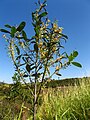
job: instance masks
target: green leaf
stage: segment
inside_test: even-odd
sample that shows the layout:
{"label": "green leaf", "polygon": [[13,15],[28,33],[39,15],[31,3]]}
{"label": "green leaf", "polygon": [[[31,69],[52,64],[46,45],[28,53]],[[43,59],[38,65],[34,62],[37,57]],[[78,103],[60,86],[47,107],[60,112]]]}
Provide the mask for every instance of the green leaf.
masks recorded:
{"label": "green leaf", "polygon": [[26,70],[30,73],[30,65],[28,63],[26,66]]}
{"label": "green leaf", "polygon": [[10,28],[11,28],[11,26],[7,24],[6,23],[5,27]]}
{"label": "green leaf", "polygon": [[22,56],[23,55],[20,55],[16,57],[16,60],[20,59]]}
{"label": "green leaf", "polygon": [[34,44],[34,49],[36,52],[37,54],[38,52],[38,45],[36,44]]}
{"label": "green leaf", "polygon": [[68,36],[61,33],[59,33],[61,36],[67,39],[68,39]]}
{"label": "green leaf", "polygon": [[65,53],[66,57],[68,58],[69,57],[67,53]]}
{"label": "green leaf", "polygon": [[35,64],[33,63],[31,64],[29,65],[32,66]]}
{"label": "green leaf", "polygon": [[34,13],[32,11],[32,19],[34,22],[35,18]]}
{"label": "green leaf", "polygon": [[70,61],[69,62],[68,60],[67,65],[70,65]]}
{"label": "green leaf", "polygon": [[68,56],[70,62],[73,61],[74,57],[73,58],[72,52],[70,56]]}
{"label": "green leaf", "polygon": [[[33,67],[29,69],[32,70],[36,68],[36,66],[33,66]],[[31,65],[30,64],[30,66],[31,66]]]}
{"label": "green leaf", "polygon": [[35,74],[30,75],[33,77],[37,75]]}
{"label": "green leaf", "polygon": [[43,5],[47,5],[45,4],[47,1],[48,0],[44,0]]}
{"label": "green leaf", "polygon": [[24,28],[26,24],[25,22],[21,22],[17,29],[17,31],[21,32]]}
{"label": "green leaf", "polygon": [[72,64],[78,67],[82,68],[82,65],[80,63],[76,62],[72,62]]}
{"label": "green leaf", "polygon": [[78,56],[78,52],[76,51],[73,52],[73,57],[77,57]]}
{"label": "green leaf", "polygon": [[27,36],[24,30],[22,31],[22,35],[25,41],[27,38]]}
{"label": "green leaf", "polygon": [[17,39],[23,39],[23,37],[20,37],[16,36]]}
{"label": "green leaf", "polygon": [[15,37],[14,36],[16,32],[16,28],[14,26],[12,27],[11,28],[11,37]]}
{"label": "green leaf", "polygon": [[37,35],[39,34],[40,26],[38,26],[34,28],[35,31]]}
{"label": "green leaf", "polygon": [[32,23],[33,26],[36,27],[36,24]]}
{"label": "green leaf", "polygon": [[18,55],[20,55],[20,51],[17,45],[15,45],[16,50]]}
{"label": "green leaf", "polygon": [[40,18],[45,16],[49,13],[46,12],[44,12],[39,15]]}
{"label": "green leaf", "polygon": [[28,77],[28,75],[24,75],[23,77]]}
{"label": "green leaf", "polygon": [[61,74],[57,73],[56,74],[56,75],[61,76],[63,76]]}
{"label": "green leaf", "polygon": [[4,29],[0,29],[0,31],[6,33],[10,33],[10,32]]}
{"label": "green leaf", "polygon": [[30,42],[31,44],[36,43],[36,41],[32,41]]}

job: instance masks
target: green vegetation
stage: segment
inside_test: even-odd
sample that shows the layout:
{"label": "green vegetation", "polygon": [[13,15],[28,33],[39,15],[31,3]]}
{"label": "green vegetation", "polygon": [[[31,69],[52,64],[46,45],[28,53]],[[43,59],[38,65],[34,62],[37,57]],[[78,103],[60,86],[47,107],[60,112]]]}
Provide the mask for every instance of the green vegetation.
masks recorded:
{"label": "green vegetation", "polygon": [[81,85],[80,86],[76,86],[62,87],[58,89],[59,88],[53,88],[49,89],[43,93],[44,95],[43,97],[44,101],[42,105],[41,106],[38,111],[37,120],[89,120],[90,118],[90,84],[88,80],[88,84],[81,83]]}
{"label": "green vegetation", "polygon": [[89,82],[90,77],[85,77],[81,78],[72,78],[60,80],[54,80],[54,79],[47,82],[46,87],[49,88],[47,87],[51,88],[49,87],[54,88],[61,86],[63,87],[64,86],[76,86],[74,85],[80,86],[81,83],[84,82],[84,84],[87,84],[88,80]]}
{"label": "green vegetation", "polygon": [[[3,37],[6,39],[8,52],[11,59],[14,65],[15,71],[15,73],[13,77],[12,77],[14,84],[10,85],[2,84],[4,85],[0,86],[1,91],[0,110],[2,112],[0,115],[0,119],[7,120],[19,120],[34,119],[32,120],[43,119],[47,120],[54,119],[62,119],[64,115],[66,115],[67,111],[71,110],[69,105],[67,108],[63,108],[61,111],[61,107],[65,107],[60,105],[59,104],[59,100],[60,100],[60,104],[62,104],[61,98],[63,101],[65,100],[69,100],[68,95],[71,94],[70,89],[68,93],[70,94],[67,94],[67,89],[68,89],[70,85],[75,87],[77,84],[79,88],[80,86],[81,81],[76,80],[72,82],[68,80],[60,81],[50,81],[50,80],[54,74],[55,75],[61,76],[60,71],[61,69],[65,69],[71,64],[81,68],[83,66],[79,63],[74,61],[77,56],[78,56],[78,52],[74,51],[68,55],[65,50],[64,47],[63,43],[64,41],[65,43],[68,38],[64,33],[63,35],[63,28],[58,26],[58,25],[57,21],[51,22],[48,18],[48,13],[46,9],[46,2],[48,1],[44,0],[41,4],[40,0],[36,3],[36,8],[34,12],[32,12],[32,24],[34,31],[34,36],[33,34],[31,38],[28,38],[27,34],[24,29],[26,25],[26,21],[22,21],[18,26],[14,26],[6,24],[5,27],[7,29],[0,29],[0,32],[4,32],[4,33]],[[58,109],[62,112],[60,113],[55,109]],[[59,108],[55,102],[55,100],[58,104],[60,107]],[[54,89],[55,91],[57,90],[57,93],[54,93]],[[65,92],[62,94],[61,90]],[[54,69],[51,72],[50,69]],[[67,86],[64,89],[63,86]],[[42,113],[44,110],[45,114]],[[66,98],[61,96],[66,96]],[[58,87],[60,87],[58,91]],[[64,104],[66,104],[66,101],[65,102]],[[50,111],[53,110],[55,111]]]}
{"label": "green vegetation", "polygon": [[[9,99],[8,103],[12,102],[11,101],[11,100],[16,101],[15,97],[16,98],[21,97],[19,98],[23,101],[21,106],[21,111],[18,120],[21,116],[22,111],[22,107],[25,105],[25,101],[29,98],[29,102],[31,103],[29,109],[31,109],[31,113],[33,116],[33,120],[36,120],[36,114],[40,104],[40,100],[42,101],[41,97],[41,93],[43,88],[46,83],[47,85],[47,80],[51,79],[53,75],[56,75],[61,76],[60,72],[58,72],[62,69],[66,69],[71,64],[81,68],[83,66],[79,63],[74,61],[74,59],[78,56],[78,52],[74,51],[68,55],[65,50],[64,47],[63,43],[64,41],[65,43],[68,38],[64,33],[63,35],[63,28],[58,26],[58,25],[57,21],[51,22],[48,18],[48,13],[46,8],[47,4],[45,3],[48,1],[44,0],[41,4],[41,2],[42,1],[38,0],[36,4],[36,9],[32,13],[32,24],[34,32],[34,35],[28,35],[33,37],[29,38],[28,38],[27,34],[25,31],[26,22],[22,21],[18,26],[14,26],[6,24],[4,29],[0,29],[0,32],[4,33],[3,37],[6,39],[8,52],[14,65],[15,71],[16,71],[13,77],[13,79],[15,82],[14,86],[11,86],[11,87],[8,94],[9,94]],[[23,82],[27,89],[23,88],[22,87],[21,82],[22,84]],[[12,112],[12,109],[10,109],[9,113]],[[8,106],[7,110],[5,114],[7,113],[9,106]],[[27,81],[31,82],[30,83],[29,85]],[[54,69],[51,72],[50,69]]]}
{"label": "green vegetation", "polygon": [[[66,84],[67,80],[59,80],[57,83],[56,79],[54,82],[53,80],[47,83],[48,84],[53,83],[55,84],[55,82],[58,84],[56,88],[55,86],[53,87],[48,85],[48,88],[43,88],[40,94],[40,96],[38,104],[39,105],[37,111],[37,120],[89,120],[90,118],[90,78],[86,77],[88,78],[78,78],[68,79],[68,86]],[[32,101],[33,103],[32,96],[30,99],[30,92],[26,87],[24,84],[20,85],[15,83],[11,85],[5,84],[0,84],[0,120],[32,120],[33,116],[32,117],[32,112],[33,110],[31,106],[32,106]],[[80,81],[78,86],[77,84],[76,86],[76,80],[78,81]],[[71,83],[71,81],[74,81],[72,86],[71,84],[70,86],[69,82]],[[16,86],[17,90],[16,92],[15,88]],[[62,81],[63,81],[63,85],[62,86]],[[64,84],[65,82],[65,86]],[[52,85],[54,84],[50,84]],[[60,85],[61,83],[61,87]]]}

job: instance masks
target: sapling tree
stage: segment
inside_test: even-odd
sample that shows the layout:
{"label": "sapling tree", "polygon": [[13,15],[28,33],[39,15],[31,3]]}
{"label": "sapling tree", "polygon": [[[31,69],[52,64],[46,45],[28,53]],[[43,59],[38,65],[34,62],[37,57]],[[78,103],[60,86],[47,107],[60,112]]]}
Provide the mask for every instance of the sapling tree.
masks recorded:
{"label": "sapling tree", "polygon": [[[62,75],[58,72],[63,68],[65,68],[72,64],[76,66],[81,67],[81,64],[78,64],[80,63],[72,61],[78,56],[78,52],[77,51],[73,51],[69,56],[65,51],[61,53],[61,52],[64,47],[62,44],[68,37],[62,33],[63,29],[62,27],[59,27],[57,21],[51,22],[50,21],[48,18],[48,13],[46,9],[46,0],[42,3],[38,0],[37,4],[36,2],[37,9],[33,12],[32,13],[32,23],[34,30],[34,35],[30,38],[28,38],[24,28],[26,26],[26,22],[22,21],[19,26],[12,26],[7,24],[4,26],[8,29],[0,29],[0,31],[6,33],[4,36],[8,44],[8,51],[11,58],[13,62],[15,69],[15,70],[18,74],[21,82],[22,82],[30,89],[33,99],[33,119],[36,120],[36,115],[38,104],[38,99],[41,92],[41,89],[48,79],[51,79],[52,76],[56,74],[56,75],[60,76]],[[53,70],[50,69],[54,68],[53,69]],[[30,82],[30,84],[27,83]]]}

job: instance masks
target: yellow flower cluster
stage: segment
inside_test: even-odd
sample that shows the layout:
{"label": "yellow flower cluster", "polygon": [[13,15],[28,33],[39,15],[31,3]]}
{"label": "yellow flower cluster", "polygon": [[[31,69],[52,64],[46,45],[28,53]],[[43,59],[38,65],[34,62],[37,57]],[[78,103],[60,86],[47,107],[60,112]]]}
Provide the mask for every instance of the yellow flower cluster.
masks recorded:
{"label": "yellow flower cluster", "polygon": [[8,48],[11,54],[12,60],[14,60],[14,54],[15,56],[14,49],[14,41],[12,40],[11,39],[10,44]]}
{"label": "yellow flower cluster", "polygon": [[45,45],[44,46],[42,42],[40,42],[39,46],[40,46],[39,50],[40,54],[40,58],[43,59],[45,59],[46,58],[48,53],[47,48]]}
{"label": "yellow flower cluster", "polygon": [[19,43],[22,48],[25,48],[24,42],[22,42],[20,41]]}
{"label": "yellow flower cluster", "polygon": [[[47,28],[49,25],[50,20],[47,20],[47,23],[45,25],[43,21],[41,28],[40,26],[39,37],[39,39],[43,39],[41,38],[45,37],[45,36],[44,37],[45,33],[47,33]],[[47,34],[46,36],[47,37]],[[47,38],[47,39],[48,39],[49,38]]]}
{"label": "yellow flower cluster", "polygon": [[[59,26],[55,23],[53,23],[53,28],[52,26],[53,33],[51,42],[53,43],[54,42],[59,42],[60,38],[62,37],[60,33],[62,33],[63,28],[61,27],[57,27]],[[56,52],[57,48],[57,43],[53,45],[52,52]]]}
{"label": "yellow flower cluster", "polygon": [[46,24],[43,23],[45,22],[43,22],[41,27],[40,28],[39,37],[38,46],[40,57],[41,59],[45,59],[48,53],[47,46],[43,43],[43,41],[44,43],[43,38],[48,39],[49,39],[49,36],[47,34],[47,28],[49,24],[50,20],[49,21],[48,19]]}
{"label": "yellow flower cluster", "polygon": [[45,59],[46,58],[48,54],[48,51],[47,42],[46,45],[43,44],[44,40],[43,42],[43,38],[48,40],[49,42],[50,40],[51,48],[52,49],[50,49],[53,54],[56,52],[57,48],[58,42],[62,36],[61,36],[60,32],[61,34],[63,29],[62,27],[57,27],[59,26],[55,23],[54,22],[51,29],[53,32],[52,34],[50,30],[50,33],[47,29],[49,25],[50,20],[48,20],[46,24],[42,23],[42,27],[41,25],[39,34],[38,38],[39,36],[38,46],[40,57],[41,59]]}
{"label": "yellow flower cluster", "polygon": [[59,71],[60,67],[59,69],[59,66],[56,66],[55,70],[56,68],[56,71]]}

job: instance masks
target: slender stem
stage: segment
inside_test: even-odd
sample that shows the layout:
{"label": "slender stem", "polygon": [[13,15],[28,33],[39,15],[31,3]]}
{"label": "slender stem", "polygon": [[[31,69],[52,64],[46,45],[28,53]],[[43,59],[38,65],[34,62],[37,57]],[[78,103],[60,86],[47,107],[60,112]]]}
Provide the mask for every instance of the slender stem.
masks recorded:
{"label": "slender stem", "polygon": [[35,67],[36,65],[35,70],[35,78],[34,91],[34,109],[33,120],[36,120],[37,107],[37,74],[38,62],[38,53],[36,51],[36,58]]}
{"label": "slender stem", "polygon": [[49,59],[47,57],[47,59],[44,71],[40,85],[40,87],[38,92],[36,101],[38,101],[39,96],[41,91],[41,89],[43,85],[45,75],[48,62]]}
{"label": "slender stem", "polygon": [[30,87],[25,81],[21,74],[19,69],[15,61],[13,60],[15,59],[12,59],[15,66],[18,72],[18,73],[20,76],[25,85],[27,86],[33,96],[34,96],[33,92]]}

